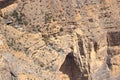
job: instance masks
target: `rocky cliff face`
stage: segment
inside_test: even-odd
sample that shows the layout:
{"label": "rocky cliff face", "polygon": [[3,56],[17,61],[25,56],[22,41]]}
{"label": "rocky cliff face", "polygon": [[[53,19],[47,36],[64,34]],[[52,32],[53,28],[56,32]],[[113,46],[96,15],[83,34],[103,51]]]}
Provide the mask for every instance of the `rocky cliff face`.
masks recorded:
{"label": "rocky cliff face", "polygon": [[120,80],[120,61],[119,63],[120,57],[120,17],[120,0],[1,0],[0,3],[1,12],[0,17],[0,80]]}

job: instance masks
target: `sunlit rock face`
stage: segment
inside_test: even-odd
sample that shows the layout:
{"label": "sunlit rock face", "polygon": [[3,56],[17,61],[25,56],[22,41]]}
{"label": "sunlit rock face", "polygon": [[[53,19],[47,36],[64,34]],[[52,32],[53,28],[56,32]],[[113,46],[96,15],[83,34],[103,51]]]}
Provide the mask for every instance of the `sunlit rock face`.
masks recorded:
{"label": "sunlit rock face", "polygon": [[120,80],[120,40],[120,0],[0,0],[0,58],[0,80]]}

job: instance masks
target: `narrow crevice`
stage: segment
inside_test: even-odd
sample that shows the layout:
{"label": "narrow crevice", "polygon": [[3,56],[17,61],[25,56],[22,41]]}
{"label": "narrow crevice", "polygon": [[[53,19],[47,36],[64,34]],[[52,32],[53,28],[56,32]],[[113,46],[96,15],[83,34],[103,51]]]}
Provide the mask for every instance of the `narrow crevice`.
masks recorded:
{"label": "narrow crevice", "polygon": [[108,55],[106,61],[106,63],[109,69],[111,70],[112,68],[111,57],[111,55]]}
{"label": "narrow crevice", "polygon": [[13,80],[18,80],[16,75],[12,72],[10,70],[10,72],[12,79]]}
{"label": "narrow crevice", "polygon": [[85,55],[84,49],[83,46],[83,40],[81,38],[78,43],[79,47],[80,55]]}

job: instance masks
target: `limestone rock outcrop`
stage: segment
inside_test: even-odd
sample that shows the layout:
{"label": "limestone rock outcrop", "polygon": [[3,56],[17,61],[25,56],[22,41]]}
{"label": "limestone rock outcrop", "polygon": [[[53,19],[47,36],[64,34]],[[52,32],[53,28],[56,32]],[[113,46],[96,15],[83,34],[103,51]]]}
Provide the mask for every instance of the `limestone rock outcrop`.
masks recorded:
{"label": "limestone rock outcrop", "polygon": [[120,55],[120,13],[120,0],[0,0],[0,12],[1,10],[0,19],[0,80],[120,80],[120,61],[119,63]]}

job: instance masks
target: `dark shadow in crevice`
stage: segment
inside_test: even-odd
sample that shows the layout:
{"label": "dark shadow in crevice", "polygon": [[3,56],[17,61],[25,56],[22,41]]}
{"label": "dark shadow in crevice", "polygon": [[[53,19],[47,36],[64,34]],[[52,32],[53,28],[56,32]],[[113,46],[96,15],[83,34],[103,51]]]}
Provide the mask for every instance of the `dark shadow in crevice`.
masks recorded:
{"label": "dark shadow in crevice", "polygon": [[0,1],[0,9],[5,8],[5,7],[10,5],[16,1],[17,0],[4,0]]}
{"label": "dark shadow in crevice", "polygon": [[63,73],[68,75],[70,79],[71,80],[80,80],[80,75],[81,73],[79,69],[74,60],[74,57],[72,53],[69,53],[66,57],[66,58],[60,69],[61,73],[62,71]]}
{"label": "dark shadow in crevice", "polygon": [[108,46],[112,47],[115,46],[120,46],[120,32],[119,31],[113,32],[115,31],[111,32],[108,32],[107,34],[107,38]]}

